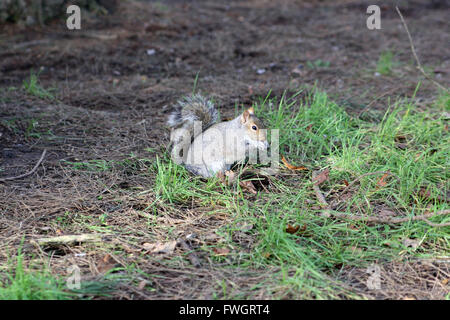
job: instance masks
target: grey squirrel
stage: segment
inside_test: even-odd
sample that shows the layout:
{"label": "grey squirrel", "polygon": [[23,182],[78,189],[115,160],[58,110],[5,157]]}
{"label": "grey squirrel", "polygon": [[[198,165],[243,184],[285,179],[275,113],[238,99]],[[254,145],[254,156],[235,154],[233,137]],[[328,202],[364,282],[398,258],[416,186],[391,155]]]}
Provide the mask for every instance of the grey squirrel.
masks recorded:
{"label": "grey squirrel", "polygon": [[261,120],[255,116],[253,107],[246,110],[236,118],[228,121],[218,122],[218,113],[213,103],[198,93],[190,96],[186,96],[179,100],[175,106],[175,110],[170,115],[167,123],[171,128],[170,140],[172,147],[172,159],[177,163],[183,165],[190,172],[207,178],[214,176],[220,172],[225,173],[234,163],[244,161],[249,154],[258,150],[266,150],[268,146],[266,130]]}

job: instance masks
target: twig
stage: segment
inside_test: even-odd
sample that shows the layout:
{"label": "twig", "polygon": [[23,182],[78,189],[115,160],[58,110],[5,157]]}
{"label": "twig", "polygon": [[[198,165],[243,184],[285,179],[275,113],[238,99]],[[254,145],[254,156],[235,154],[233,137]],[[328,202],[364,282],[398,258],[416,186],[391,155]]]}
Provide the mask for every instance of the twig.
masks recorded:
{"label": "twig", "polygon": [[67,245],[79,243],[84,242],[98,242],[102,241],[101,235],[95,234],[82,234],[78,235],[67,235],[47,238],[43,238],[30,241],[37,244],[41,246],[48,246]]}
{"label": "twig", "polygon": [[446,215],[450,214],[450,210],[444,210],[433,213],[429,213],[419,216],[408,217],[398,218],[387,218],[389,217],[384,218],[371,216],[364,216],[350,215],[346,213],[330,210],[323,210],[327,213],[335,217],[345,219],[357,221],[361,221],[381,223],[390,224],[396,224],[411,221],[416,221],[420,220],[425,222],[431,226],[436,227],[441,227],[450,226],[450,222],[446,223],[437,224],[432,222],[428,220],[428,218]]}
{"label": "twig", "polygon": [[402,22],[409,39],[411,49],[414,57],[417,63],[417,69],[429,80],[438,87],[447,92],[448,93],[450,92],[449,90],[437,82],[426,74],[420,62],[415,49],[412,38],[406,23],[397,5],[396,7],[397,13],[398,13]]}
{"label": "twig", "polygon": [[[316,196],[318,199],[318,201],[328,209],[329,207],[329,205],[322,193],[319,187],[316,183],[313,183],[313,189],[315,192]],[[312,180],[315,181],[316,177],[317,177],[318,171],[313,171],[312,174]]]}
{"label": "twig", "polygon": [[[450,226],[450,222],[446,223],[437,224],[430,221],[427,219],[432,217],[446,215],[450,214],[450,209],[431,213],[424,214],[420,216],[397,218],[390,218],[388,217],[384,218],[372,216],[366,216],[350,215],[346,213],[332,210],[331,211],[330,207],[322,193],[318,185],[313,184],[313,188],[315,192],[316,196],[321,204],[325,206],[325,209],[322,210],[322,216],[328,217],[333,216],[337,218],[346,219],[356,221],[361,221],[381,223],[390,224],[396,224],[411,221],[415,221],[419,220],[423,221],[431,226],[436,227],[441,227]],[[379,172],[368,173],[361,176],[356,179],[350,184],[346,187],[346,189],[364,176],[365,176],[383,173],[384,172],[378,171]],[[312,175],[313,181],[317,174],[317,171],[313,171]]]}
{"label": "twig", "polygon": [[28,172],[21,175],[12,177],[0,178],[0,182],[10,181],[20,179],[28,176],[34,173],[37,169],[43,160],[46,154],[47,150],[45,148],[40,158],[36,164],[31,171]]}

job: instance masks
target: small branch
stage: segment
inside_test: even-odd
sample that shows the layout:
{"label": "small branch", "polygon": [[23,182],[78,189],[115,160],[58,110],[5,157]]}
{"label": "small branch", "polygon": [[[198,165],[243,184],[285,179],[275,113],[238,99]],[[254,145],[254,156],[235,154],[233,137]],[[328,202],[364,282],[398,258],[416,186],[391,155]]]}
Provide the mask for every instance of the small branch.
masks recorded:
{"label": "small branch", "polygon": [[[410,221],[415,221],[419,220],[423,221],[429,225],[435,227],[441,227],[450,226],[450,222],[446,223],[437,224],[432,222],[428,220],[428,218],[446,215],[450,214],[450,209],[448,210],[439,211],[435,213],[430,213],[424,214],[420,216],[397,218],[384,218],[373,216],[366,216],[350,215],[346,213],[337,211],[331,210],[329,205],[322,193],[318,185],[313,184],[313,188],[315,192],[317,198],[321,204],[325,206],[325,209],[322,210],[322,216],[327,217],[333,216],[338,218],[356,221],[362,221],[379,223],[390,224],[397,224]],[[383,171],[379,171],[377,172],[367,173],[359,177],[350,183],[344,190],[344,191],[363,177],[366,176],[384,173],[388,173]],[[318,171],[313,171],[312,175],[313,181],[317,175]]]}
{"label": "small branch", "polygon": [[40,158],[36,164],[31,171],[28,172],[21,175],[12,177],[0,178],[0,182],[10,181],[20,179],[28,176],[34,173],[37,169],[43,160],[46,154],[47,150],[45,148]]}
{"label": "small branch", "polygon": [[323,211],[335,217],[349,220],[358,221],[374,222],[378,223],[393,224],[397,224],[412,221],[423,221],[431,226],[436,227],[441,227],[450,226],[450,223],[445,223],[437,224],[432,222],[428,220],[428,218],[446,215],[450,214],[450,210],[444,210],[433,213],[429,213],[419,216],[408,217],[398,218],[384,218],[372,216],[363,216],[351,215],[341,212],[330,210],[325,210]]}
{"label": "small branch", "polygon": [[54,237],[37,239],[31,241],[41,246],[51,246],[66,245],[75,244],[83,242],[101,242],[102,240],[101,235],[93,234],[82,234],[78,235],[67,235]]}
{"label": "small branch", "polygon": [[425,73],[425,72],[420,62],[415,49],[412,38],[406,23],[397,5],[396,7],[397,13],[398,13],[402,22],[409,39],[411,49],[414,57],[417,63],[417,69],[429,80],[438,87],[448,93],[450,92],[449,90],[437,82]]}
{"label": "small branch", "polygon": [[[322,193],[319,187],[316,183],[313,183],[313,189],[319,202],[324,206],[328,208],[329,208],[329,205]],[[319,172],[317,171],[313,171],[312,174],[312,181],[314,182]]]}

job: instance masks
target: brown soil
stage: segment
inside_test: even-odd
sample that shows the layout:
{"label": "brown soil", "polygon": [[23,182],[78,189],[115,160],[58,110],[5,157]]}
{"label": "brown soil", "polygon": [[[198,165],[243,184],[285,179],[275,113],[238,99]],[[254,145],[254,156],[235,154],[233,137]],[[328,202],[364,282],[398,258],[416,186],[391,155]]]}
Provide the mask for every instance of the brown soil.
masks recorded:
{"label": "brown soil", "polygon": [[[411,96],[420,80],[422,84],[416,98],[420,107],[426,108],[437,95],[437,89],[417,71],[407,36],[391,2],[382,4],[382,30],[366,29],[366,7],[381,1],[263,1],[202,1],[188,2],[172,0],[161,2],[126,2],[112,15],[96,20],[82,20],[82,31],[67,31],[64,21],[54,21],[45,27],[25,28],[9,25],[0,27],[0,173],[2,177],[18,175],[32,169],[44,149],[48,150],[45,160],[34,174],[26,178],[0,184],[0,264],[8,260],[7,250],[19,246],[23,236],[27,241],[38,237],[90,232],[89,224],[70,224],[62,231],[52,220],[63,219],[66,211],[77,211],[79,219],[108,213],[108,224],[123,232],[123,238],[105,240],[112,252],[120,252],[111,258],[119,265],[138,264],[145,272],[160,275],[154,291],[145,291],[135,283],[125,284],[113,294],[115,298],[133,299],[150,298],[210,298],[224,278],[237,296],[242,292],[248,298],[267,298],[272,296],[263,288],[249,289],[274,270],[233,272],[207,261],[198,269],[193,268],[188,260],[179,262],[178,266],[162,265],[157,258],[141,259],[131,242],[153,242],[165,236],[148,233],[147,220],[135,211],[155,203],[151,196],[136,196],[136,190],[147,190],[153,186],[153,177],[147,174],[149,163],[137,159],[152,159],[163,152],[168,141],[168,131],[164,122],[172,104],[182,95],[192,92],[195,76],[199,74],[197,89],[216,100],[223,115],[232,114],[236,104],[248,105],[270,91],[272,96],[281,96],[284,91],[317,84],[356,117],[370,104],[364,115],[378,117],[386,110],[388,97]],[[448,88],[450,83],[450,35],[448,31],[449,1],[403,1],[402,10],[414,40],[421,62],[438,82]],[[421,277],[416,263],[405,263],[403,269],[394,265],[385,267],[391,289],[383,294],[366,292],[354,279],[367,277],[362,270],[344,273],[351,289],[370,298],[406,298],[398,269],[404,274],[415,298],[442,298],[442,292],[428,290],[422,283],[442,281],[440,272],[431,278]],[[98,267],[105,255],[86,246],[68,247],[61,251],[49,253],[30,246],[25,249],[49,263],[53,273],[65,275],[67,267],[75,261],[93,279],[101,273]],[[168,229],[174,226],[180,235],[188,235],[193,228],[201,236],[227,222],[228,217],[213,216],[188,210],[157,221]],[[133,153],[136,160],[128,167],[121,165],[106,171],[72,171],[64,161],[121,160],[128,158]],[[20,89],[32,70],[39,73],[40,85],[50,89],[57,99],[40,99]],[[374,75],[379,55],[386,50],[394,51],[396,64],[392,76]],[[330,64],[326,67],[310,68],[307,63],[320,60]],[[446,267],[434,264],[426,267],[435,270]],[[184,256],[183,250],[177,246],[176,253]],[[76,258],[76,253],[88,253],[81,258]],[[421,280],[414,284],[413,277]]]}

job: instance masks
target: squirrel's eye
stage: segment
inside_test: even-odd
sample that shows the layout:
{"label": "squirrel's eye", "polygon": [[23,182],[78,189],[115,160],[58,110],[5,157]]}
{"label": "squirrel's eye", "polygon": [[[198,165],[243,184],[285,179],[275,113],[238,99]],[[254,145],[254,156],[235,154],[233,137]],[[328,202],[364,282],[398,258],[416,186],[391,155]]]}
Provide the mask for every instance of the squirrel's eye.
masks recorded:
{"label": "squirrel's eye", "polygon": [[256,126],[252,126],[252,129],[256,131],[257,129],[257,127]]}

